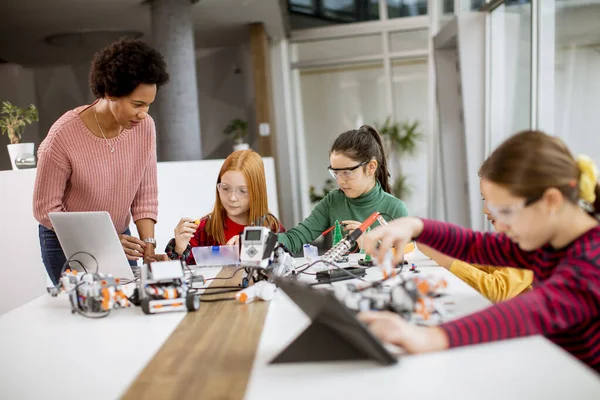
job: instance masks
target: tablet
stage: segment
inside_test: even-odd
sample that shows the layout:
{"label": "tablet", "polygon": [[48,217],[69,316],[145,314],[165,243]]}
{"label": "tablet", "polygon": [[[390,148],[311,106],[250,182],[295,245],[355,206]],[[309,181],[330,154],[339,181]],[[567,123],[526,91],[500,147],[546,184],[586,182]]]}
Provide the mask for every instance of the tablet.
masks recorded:
{"label": "tablet", "polygon": [[381,342],[371,334],[367,327],[357,320],[354,313],[336,299],[332,292],[328,290],[317,290],[309,286],[287,278],[276,277],[275,282],[302,311],[312,320],[312,324],[304,331],[285,349],[270,362],[273,363],[333,361],[366,360],[372,360],[384,365],[392,365],[398,363],[398,358],[387,350]]}

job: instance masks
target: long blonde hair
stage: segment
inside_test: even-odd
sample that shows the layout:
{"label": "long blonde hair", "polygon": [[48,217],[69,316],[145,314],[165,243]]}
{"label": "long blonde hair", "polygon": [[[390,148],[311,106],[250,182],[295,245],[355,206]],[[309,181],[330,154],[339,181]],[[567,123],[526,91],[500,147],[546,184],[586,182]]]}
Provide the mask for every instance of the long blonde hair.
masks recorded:
{"label": "long blonde hair", "polygon": [[[218,175],[217,184],[221,182],[222,176],[228,171],[238,171],[242,173],[246,181],[250,200],[248,220],[250,225],[265,225],[279,232],[280,226],[279,221],[269,212],[264,165],[261,156],[252,150],[241,150],[231,153],[224,162]],[[226,212],[221,201],[218,191],[215,184],[216,196],[216,201],[212,212],[206,224],[206,231],[218,244],[225,244],[224,224]]]}

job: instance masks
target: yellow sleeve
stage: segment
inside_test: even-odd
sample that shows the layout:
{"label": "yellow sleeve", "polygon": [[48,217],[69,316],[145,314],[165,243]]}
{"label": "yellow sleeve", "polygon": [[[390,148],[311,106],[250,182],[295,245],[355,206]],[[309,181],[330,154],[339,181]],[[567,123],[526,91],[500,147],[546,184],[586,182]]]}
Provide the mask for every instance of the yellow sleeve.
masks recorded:
{"label": "yellow sleeve", "polygon": [[456,260],[451,265],[449,270],[462,280],[478,291],[484,296],[494,303],[512,298],[521,293],[530,289],[533,279],[533,272],[529,270],[505,267],[496,267],[473,265]]}

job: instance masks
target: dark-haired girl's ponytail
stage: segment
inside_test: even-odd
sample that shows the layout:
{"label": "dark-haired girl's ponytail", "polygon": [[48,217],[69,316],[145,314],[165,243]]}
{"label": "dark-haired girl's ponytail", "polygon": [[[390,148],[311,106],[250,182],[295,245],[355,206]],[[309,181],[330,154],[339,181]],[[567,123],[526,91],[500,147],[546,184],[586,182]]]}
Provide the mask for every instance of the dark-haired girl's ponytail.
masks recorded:
{"label": "dark-haired girl's ponytail", "polygon": [[380,151],[381,157],[378,168],[376,172],[376,177],[380,184],[383,190],[388,193],[392,194],[392,188],[390,182],[390,177],[388,168],[387,164],[387,160],[381,136],[375,128],[369,125],[364,125],[359,129],[371,135],[376,141]]}

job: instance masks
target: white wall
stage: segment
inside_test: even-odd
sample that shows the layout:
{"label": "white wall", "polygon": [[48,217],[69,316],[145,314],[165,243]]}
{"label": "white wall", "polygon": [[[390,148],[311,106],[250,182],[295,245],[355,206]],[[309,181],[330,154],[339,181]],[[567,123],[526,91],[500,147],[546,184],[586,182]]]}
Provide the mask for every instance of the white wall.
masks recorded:
{"label": "white wall", "polygon": [[[166,245],[174,235],[173,230],[182,217],[199,218],[211,212],[215,202],[217,177],[224,159],[181,162],[162,162],[158,164],[159,210],[159,220],[156,227],[157,252],[163,252]],[[270,158],[264,158],[268,200],[270,210],[275,216],[279,216],[274,160]],[[132,220],[130,227],[132,232],[137,232],[135,225]]]}
{"label": "white wall", "polygon": [[[33,218],[32,207],[33,192],[36,169],[18,171],[0,171],[0,252],[3,258],[0,264],[0,276],[4,277],[6,283],[0,293],[0,315],[46,293],[47,276],[41,257],[38,235],[38,222]],[[159,194],[159,220],[156,227],[157,251],[162,253],[167,242],[173,235],[173,230],[181,217],[199,217],[211,211],[214,201],[216,180],[223,160],[208,160],[204,161],[158,163]],[[271,213],[278,215],[276,183],[273,158],[264,158],[268,197]],[[132,222],[132,232],[137,232]]]}
{"label": "white wall", "polygon": [[555,58],[556,63],[555,78],[555,121],[556,135],[564,140],[574,154],[585,154],[591,157],[600,165],[600,52],[596,48],[572,46],[557,50]]}
{"label": "white wall", "polygon": [[38,234],[38,224],[33,215],[32,201],[35,176],[36,169],[17,171],[0,171],[0,251],[3,259],[0,265],[0,273],[5,283],[4,287],[0,295],[0,314],[19,306],[45,293],[47,275],[42,262]]}
{"label": "white wall", "polygon": [[[243,118],[249,122],[250,140],[251,145],[256,139],[254,102],[255,96],[249,43],[243,46],[197,50],[197,60],[198,88],[203,152],[204,157],[225,158],[231,151],[231,142],[222,132],[232,118]],[[23,140],[31,140],[38,144],[43,139],[54,122],[65,112],[78,106],[91,103],[94,99],[89,88],[88,76],[90,64],[87,62],[78,64],[24,68],[18,65],[0,64],[0,100],[9,100],[21,105],[36,104],[40,112],[40,122],[27,129]],[[0,157],[0,169],[10,169],[9,157],[4,155],[5,149]]]}
{"label": "white wall", "polygon": [[460,60],[461,79],[460,83],[463,97],[463,114],[467,155],[467,170],[471,228],[477,230],[484,230],[483,202],[481,201],[480,180],[477,172],[485,159],[485,45],[486,17],[484,13],[475,12],[464,14],[457,18],[459,23],[458,48]]}
{"label": "white wall", "polygon": [[480,196],[478,170],[484,159],[485,141],[485,13],[465,13],[446,24],[434,38],[436,70],[436,94],[440,118],[439,123],[442,182],[446,221],[480,230],[484,228],[483,208]]}
{"label": "white wall", "polygon": [[407,204],[410,215],[422,217],[428,217],[429,184],[428,180],[429,158],[428,153],[429,141],[433,140],[428,124],[428,96],[428,68],[427,59],[404,62],[395,62],[392,69],[393,77],[393,86],[395,113],[397,121],[413,121],[418,120],[420,124],[420,132],[425,136],[418,146],[417,153],[413,156],[406,156],[401,160],[402,172],[408,179],[411,194],[402,200]]}
{"label": "white wall", "polygon": [[383,65],[376,65],[357,66],[301,71],[300,76],[304,131],[304,137],[307,159],[307,173],[309,185],[315,186],[317,193],[321,193],[325,180],[331,178],[326,168],[329,164],[329,151],[335,139],[342,133],[348,130],[356,129],[363,124],[382,123],[386,117],[385,109]]}
{"label": "white wall", "polygon": [[286,227],[293,227],[301,221],[300,176],[297,166],[299,156],[296,144],[297,134],[294,125],[292,90],[289,51],[289,43],[287,39],[282,39],[271,44],[270,56],[271,60],[273,103],[274,127],[276,138],[276,169],[278,173],[279,190],[278,195],[281,208],[280,217]]}
{"label": "white wall", "polygon": [[92,103],[94,98],[89,87],[89,63],[82,63],[84,64],[39,67],[33,68],[36,97],[36,103],[40,110],[40,119],[39,126],[41,139],[45,138],[50,128],[58,118],[66,112],[79,106]]}
{"label": "white wall", "polygon": [[[300,84],[308,181],[320,195],[325,181],[331,178],[326,169],[329,164],[329,151],[334,140],[345,131],[358,128],[363,124],[382,125],[387,117],[385,99],[385,78],[382,64],[369,64],[326,68],[315,70],[305,70],[300,72]],[[395,112],[397,121],[418,120],[421,124],[421,132],[426,135],[414,157],[407,156],[400,160],[403,174],[407,176],[413,194],[401,200],[406,202],[410,215],[427,216],[428,210],[428,158],[427,154],[429,129],[427,125],[428,117],[428,66],[426,60],[412,60],[407,62],[395,62],[392,69]],[[391,172],[396,161],[387,157],[391,165]]]}
{"label": "white wall", "polygon": [[531,68],[531,26],[529,8],[501,6],[491,14],[491,49],[490,91],[491,89],[490,126],[491,132],[487,150],[493,150],[507,138],[518,131],[530,128]]}
{"label": "white wall", "polygon": [[241,46],[206,49],[200,49],[196,50],[197,68],[197,75],[202,141],[203,157],[218,158],[226,157],[231,151],[232,140],[227,138],[223,132],[226,127],[233,118],[241,118],[249,122],[249,143],[254,144],[256,137],[255,94],[252,66],[251,53],[249,43]]}

